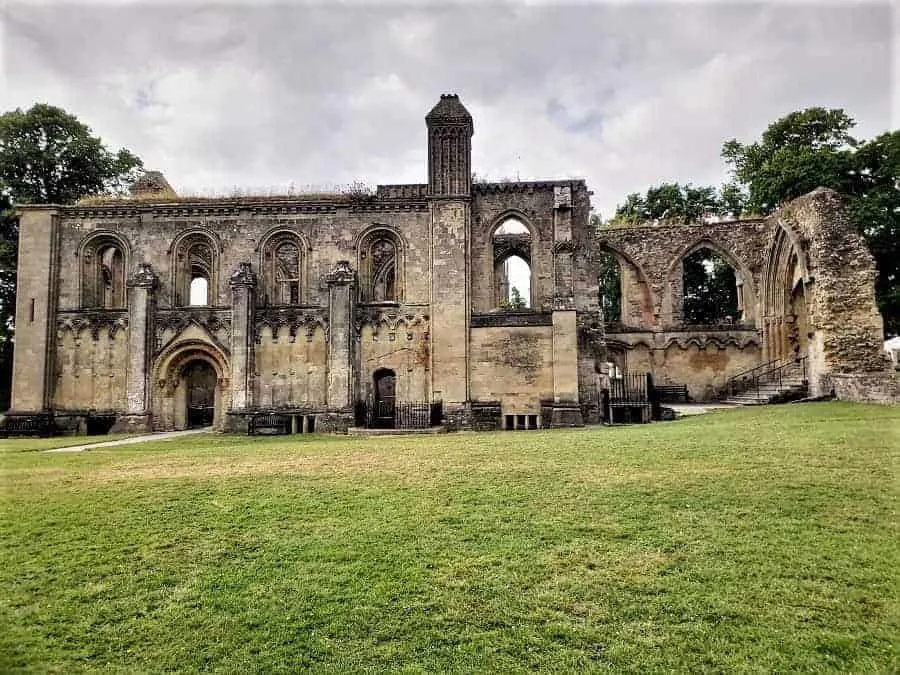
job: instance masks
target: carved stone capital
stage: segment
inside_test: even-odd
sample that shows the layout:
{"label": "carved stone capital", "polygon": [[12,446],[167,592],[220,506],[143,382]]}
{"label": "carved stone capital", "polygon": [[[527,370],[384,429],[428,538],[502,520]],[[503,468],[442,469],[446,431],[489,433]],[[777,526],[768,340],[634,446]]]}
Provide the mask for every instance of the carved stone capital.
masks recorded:
{"label": "carved stone capital", "polygon": [[345,285],[355,283],[356,279],[356,272],[352,269],[348,260],[339,260],[333,270],[325,275],[326,282],[329,286],[336,285]]}
{"label": "carved stone capital", "polygon": [[252,270],[250,262],[240,262],[234,269],[230,277],[230,285],[233,287],[242,287],[253,288],[256,284],[256,277]]}
{"label": "carved stone capital", "polygon": [[133,274],[128,282],[128,286],[153,289],[158,285],[158,279],[150,264],[142,262],[137,265]]}
{"label": "carved stone capital", "polygon": [[576,247],[574,240],[568,239],[562,240],[555,241],[553,245],[553,249],[554,253],[563,253],[561,252],[571,253],[575,251]]}

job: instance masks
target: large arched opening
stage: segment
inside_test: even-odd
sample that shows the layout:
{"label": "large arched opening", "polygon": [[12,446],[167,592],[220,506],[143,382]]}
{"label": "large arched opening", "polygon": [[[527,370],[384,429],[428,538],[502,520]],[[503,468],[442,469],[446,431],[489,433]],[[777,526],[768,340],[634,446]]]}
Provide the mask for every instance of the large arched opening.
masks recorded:
{"label": "large arched opening", "polygon": [[509,217],[501,222],[492,234],[492,245],[494,265],[493,273],[494,301],[492,305],[496,308],[514,310],[529,309],[533,308],[532,259],[532,239],[530,230],[517,218]]}
{"label": "large arched opening", "polygon": [[171,347],[162,355],[157,366],[153,399],[154,427],[158,429],[180,430],[208,426],[218,430],[223,428],[225,414],[230,404],[230,396],[227,358],[217,346],[201,341],[191,341]]}

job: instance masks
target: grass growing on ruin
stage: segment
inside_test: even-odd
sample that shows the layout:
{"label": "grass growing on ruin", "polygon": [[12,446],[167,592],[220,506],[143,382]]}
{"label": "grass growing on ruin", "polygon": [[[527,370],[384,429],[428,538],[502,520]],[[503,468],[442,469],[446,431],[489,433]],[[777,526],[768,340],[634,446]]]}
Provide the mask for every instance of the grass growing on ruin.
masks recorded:
{"label": "grass growing on ruin", "polygon": [[320,436],[260,439],[207,435],[72,454],[0,453],[2,497],[0,563],[0,671],[40,672],[206,670],[230,672],[293,672],[297,670],[570,671],[605,668],[636,671],[898,671],[898,529],[896,520],[900,409],[830,403],[728,411],[664,424],[569,431],[447,435],[443,437],[359,439]]}

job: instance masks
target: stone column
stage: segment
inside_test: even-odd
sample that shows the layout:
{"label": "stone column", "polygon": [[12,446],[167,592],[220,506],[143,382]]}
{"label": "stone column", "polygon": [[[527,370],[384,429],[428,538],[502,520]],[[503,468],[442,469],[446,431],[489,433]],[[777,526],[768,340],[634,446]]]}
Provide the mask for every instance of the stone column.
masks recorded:
{"label": "stone column", "polygon": [[552,317],[553,402],[551,426],[583,426],[583,420],[579,399],[578,376],[578,343],[577,320],[574,302],[571,297],[555,298]]}
{"label": "stone column", "polygon": [[149,432],[152,428],[151,399],[151,358],[153,350],[157,278],[149,263],[139,263],[127,284],[128,300],[128,331],[126,377],[126,413],[118,418],[111,431],[115,433],[124,432]]}
{"label": "stone column", "polygon": [[256,279],[249,262],[240,262],[230,277],[232,297],[231,356],[231,412],[243,411],[253,406],[250,376],[252,370],[252,350],[254,327],[255,295]]}
{"label": "stone column", "polygon": [[340,411],[352,415],[353,395],[353,324],[355,304],[356,274],[348,261],[342,259],[326,277],[329,290],[329,309],[327,399],[327,406],[334,412]]}

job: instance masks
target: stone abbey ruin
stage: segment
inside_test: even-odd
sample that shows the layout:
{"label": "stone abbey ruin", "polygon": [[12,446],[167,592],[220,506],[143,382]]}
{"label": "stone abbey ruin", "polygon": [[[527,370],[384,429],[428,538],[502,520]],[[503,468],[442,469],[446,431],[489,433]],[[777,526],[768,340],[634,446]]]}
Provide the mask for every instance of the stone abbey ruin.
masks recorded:
{"label": "stone abbey ruin", "polygon": [[[741,374],[792,370],[810,397],[834,392],[839,398],[897,400],[900,384],[884,362],[882,322],[874,301],[872,257],[849,223],[836,193],[818,189],[763,219],[688,225],[650,225],[596,230],[590,226],[590,191],[583,180],[473,183],[471,160],[472,118],[456,95],[444,95],[427,116],[427,183],[379,186],[374,194],[326,194],[255,198],[153,198],[153,190],[169,190],[161,175],[149,174],[138,198],[88,202],[67,206],[20,206],[20,249],[12,410],[6,418],[46,419],[58,431],[85,431],[103,421],[120,431],[167,430],[211,423],[216,429],[245,432],[263,416],[276,416],[293,431],[338,431],[371,422],[402,425],[401,409],[420,425],[439,424],[449,428],[526,428],[597,423],[607,414],[602,398],[623,374],[649,373],[658,386],[684,388],[695,401],[721,398]],[[711,325],[693,325],[684,311],[683,260],[700,249],[711,251],[734,268],[738,312]],[[618,288],[614,312],[600,313],[599,269],[612,261]],[[520,302],[510,305],[509,261],[516,257],[531,272]]]}

